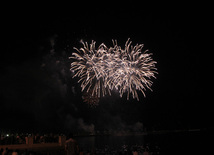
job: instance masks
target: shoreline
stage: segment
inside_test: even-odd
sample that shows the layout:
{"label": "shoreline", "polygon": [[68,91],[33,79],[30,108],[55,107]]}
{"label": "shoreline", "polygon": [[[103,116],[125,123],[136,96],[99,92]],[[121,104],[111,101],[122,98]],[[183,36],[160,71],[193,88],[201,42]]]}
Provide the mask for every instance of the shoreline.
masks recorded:
{"label": "shoreline", "polygon": [[100,136],[141,136],[148,135],[161,134],[176,133],[192,132],[198,132],[205,131],[207,130],[197,129],[189,129],[187,130],[161,130],[157,131],[141,132],[116,132],[112,133],[100,134],[80,134],[72,136],[74,137],[91,137],[95,136],[93,137]]}

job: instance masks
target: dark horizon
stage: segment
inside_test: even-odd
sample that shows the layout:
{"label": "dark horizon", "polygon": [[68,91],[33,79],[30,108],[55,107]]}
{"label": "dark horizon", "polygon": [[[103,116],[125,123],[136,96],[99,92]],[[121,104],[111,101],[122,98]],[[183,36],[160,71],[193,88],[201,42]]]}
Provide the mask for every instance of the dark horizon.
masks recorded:
{"label": "dark horizon", "polygon": [[[167,129],[171,130],[178,129],[204,129],[213,128],[207,116],[211,116],[211,110],[204,105],[205,102],[202,69],[203,71],[201,51],[197,47],[201,39],[200,34],[203,28],[198,24],[204,21],[200,18],[203,14],[198,10],[190,8],[171,9],[145,10],[136,4],[132,3],[130,5],[109,11],[108,5],[102,9],[94,8],[89,13],[86,9],[79,12],[66,10],[59,12],[53,10],[41,12],[34,10],[27,12],[18,12],[5,15],[4,20],[4,29],[3,36],[4,40],[3,49],[1,60],[1,75],[0,79],[1,85],[0,94],[1,124],[0,129],[35,130],[71,131],[104,130],[125,130],[131,128],[136,127],[136,131],[145,128]],[[91,40],[96,40],[96,48],[102,43],[108,45],[112,45],[112,39],[116,39],[122,48],[128,38],[135,44],[144,44],[143,51],[147,49],[153,54],[153,58],[157,63],[158,74],[152,86],[153,92],[146,90],[146,98],[139,92],[140,102],[131,98],[127,101],[125,96],[121,99],[117,93],[100,99],[99,105],[94,108],[89,107],[86,103],[83,102],[81,89],[76,79],[72,79],[70,68],[71,60],[67,59],[74,52],[73,47],[82,48],[80,40],[86,41],[90,44]]]}

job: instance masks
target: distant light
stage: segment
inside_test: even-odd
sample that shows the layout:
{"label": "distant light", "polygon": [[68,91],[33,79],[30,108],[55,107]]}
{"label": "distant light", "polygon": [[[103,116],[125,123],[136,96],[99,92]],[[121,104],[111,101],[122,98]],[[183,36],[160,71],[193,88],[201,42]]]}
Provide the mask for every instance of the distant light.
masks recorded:
{"label": "distant light", "polygon": [[6,137],[9,137],[9,134],[6,134]]}

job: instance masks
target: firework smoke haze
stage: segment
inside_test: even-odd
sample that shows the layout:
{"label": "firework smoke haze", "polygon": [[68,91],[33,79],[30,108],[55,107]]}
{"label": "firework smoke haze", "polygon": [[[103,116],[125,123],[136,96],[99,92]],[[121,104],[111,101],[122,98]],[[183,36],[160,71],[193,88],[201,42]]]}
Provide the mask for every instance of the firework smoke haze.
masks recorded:
{"label": "firework smoke haze", "polygon": [[151,57],[152,54],[147,53],[148,50],[142,52],[143,44],[138,44],[134,46],[131,45],[132,42],[128,39],[125,44],[125,48],[123,49],[117,45],[117,40],[113,41],[113,47],[108,48],[103,42],[96,50],[95,45],[96,41],[92,41],[90,45],[86,42],[81,41],[84,47],[79,49],[73,48],[78,52],[71,54],[73,55],[72,59],[75,61],[71,63],[71,71],[75,72],[73,78],[77,76],[81,85],[82,91],[86,90],[86,92],[91,91],[91,96],[97,95],[100,99],[101,93],[104,97],[108,92],[110,95],[112,90],[117,90],[122,98],[124,93],[127,93],[127,100],[129,99],[130,93],[134,99],[135,97],[138,101],[139,99],[137,91],[141,91],[145,97],[145,92],[146,88],[151,89],[152,84],[151,77],[156,78],[155,75],[157,72],[155,66],[156,62]]}

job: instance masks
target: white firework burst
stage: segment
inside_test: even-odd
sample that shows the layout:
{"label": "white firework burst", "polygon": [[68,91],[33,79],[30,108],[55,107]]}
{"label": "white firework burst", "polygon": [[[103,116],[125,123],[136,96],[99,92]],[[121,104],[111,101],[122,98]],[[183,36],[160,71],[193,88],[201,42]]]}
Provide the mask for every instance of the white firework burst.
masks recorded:
{"label": "white firework burst", "polygon": [[78,52],[71,54],[74,56],[69,58],[76,60],[71,63],[71,70],[75,72],[75,75],[72,77],[79,77],[79,81],[81,84],[82,91],[86,90],[87,92],[92,91],[91,95],[98,95],[98,97],[106,95],[107,93],[111,94],[111,91],[114,89],[119,91],[121,98],[125,92],[127,95],[128,100],[131,93],[133,98],[139,99],[137,91],[141,91],[145,97],[145,91],[147,88],[151,90],[152,83],[151,78],[156,78],[155,75],[157,72],[155,67],[156,61],[152,60],[151,53],[147,53],[149,50],[142,52],[143,44],[138,44],[134,46],[131,45],[132,42],[128,39],[126,43],[124,49],[117,45],[117,40],[113,41],[113,47],[108,48],[103,42],[96,50],[95,45],[96,41],[92,41],[90,45],[86,42],[81,41],[84,47],[79,49],[73,48]]}

